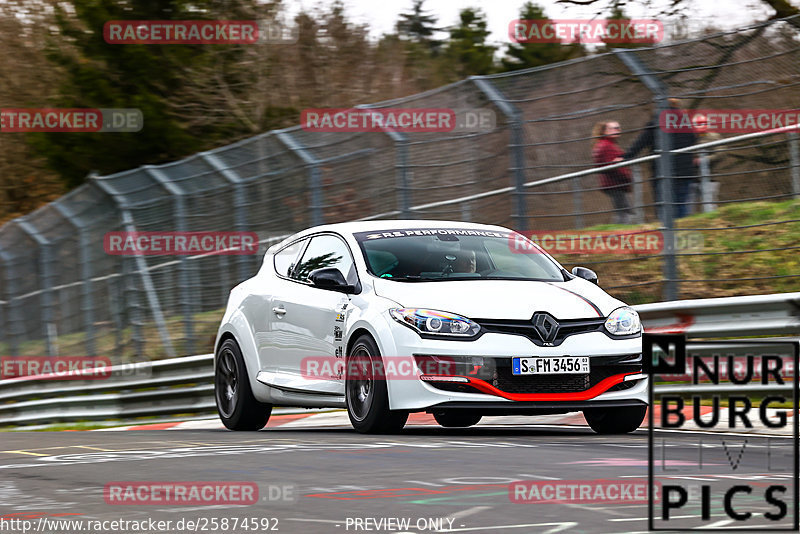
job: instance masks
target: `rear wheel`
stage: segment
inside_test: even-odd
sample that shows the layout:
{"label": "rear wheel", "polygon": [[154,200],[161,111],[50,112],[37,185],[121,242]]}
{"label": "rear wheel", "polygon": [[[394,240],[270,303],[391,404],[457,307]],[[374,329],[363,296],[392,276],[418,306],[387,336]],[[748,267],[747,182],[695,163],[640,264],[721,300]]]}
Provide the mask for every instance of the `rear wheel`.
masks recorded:
{"label": "rear wheel", "polygon": [[261,403],[253,396],[248,377],[245,363],[237,343],[232,339],[227,339],[220,346],[217,352],[215,371],[215,396],[218,413],[225,427],[231,430],[246,431],[256,431],[262,429],[266,424],[270,416],[272,408],[270,404]]}
{"label": "rear wheel", "polygon": [[596,432],[600,434],[622,434],[632,432],[638,428],[642,423],[646,414],[647,406],[638,406],[611,408],[599,408],[587,409],[583,411],[585,419],[591,428]]}
{"label": "rear wheel", "polygon": [[400,431],[407,421],[408,412],[389,410],[388,393],[386,379],[382,372],[381,357],[376,343],[370,336],[362,335],[354,343],[347,359],[345,389],[345,396],[348,415],[354,428],[360,433],[392,433]]}
{"label": "rear wheel", "polygon": [[478,414],[468,413],[463,413],[456,411],[434,411],[433,416],[437,423],[443,427],[449,428],[468,427],[476,425],[482,418],[482,416]]}

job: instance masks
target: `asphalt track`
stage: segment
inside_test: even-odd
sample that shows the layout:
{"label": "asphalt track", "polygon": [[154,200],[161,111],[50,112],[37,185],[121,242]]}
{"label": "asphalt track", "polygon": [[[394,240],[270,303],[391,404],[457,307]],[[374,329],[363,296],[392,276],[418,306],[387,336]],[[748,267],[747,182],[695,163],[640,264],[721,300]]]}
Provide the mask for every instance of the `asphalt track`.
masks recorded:
{"label": "asphalt track", "polygon": [[[648,506],[642,502],[511,502],[508,484],[518,480],[539,482],[613,480],[618,482],[647,480],[648,438],[644,429],[628,436],[600,436],[583,426],[555,426],[544,424],[503,424],[503,418],[495,418],[491,423],[468,429],[447,430],[431,424],[416,424],[393,436],[363,436],[344,425],[318,428],[270,428],[257,433],[236,433],[219,430],[162,430],[115,432],[18,432],[0,434],[0,516],[6,519],[28,519],[28,532],[105,532],[88,528],[96,521],[172,521],[171,528],[139,528],[138,532],[187,532],[186,521],[195,519],[194,532],[278,532],[299,533],[390,532],[635,533],[647,531]],[[792,439],[684,432],[656,432],[654,455],[672,480],[690,484],[781,483],[792,486]],[[259,502],[247,506],[152,504],[118,505],[105,502],[103,490],[107,483],[194,481],[253,481],[259,486]],[[700,507],[696,497],[668,524],[672,528],[695,526]],[[735,499],[739,508],[757,514],[776,509],[756,493]],[[707,526],[724,527],[736,526],[715,496]],[[0,532],[23,532],[22,523],[0,522]],[[231,526],[234,518],[258,521],[258,529]],[[385,523],[390,518],[406,519],[409,525]],[[228,520],[228,528],[213,528],[215,521]],[[54,520],[80,521],[84,527],[59,523]],[[772,527],[791,525],[788,519]],[[794,503],[790,494],[787,500],[790,511]]]}

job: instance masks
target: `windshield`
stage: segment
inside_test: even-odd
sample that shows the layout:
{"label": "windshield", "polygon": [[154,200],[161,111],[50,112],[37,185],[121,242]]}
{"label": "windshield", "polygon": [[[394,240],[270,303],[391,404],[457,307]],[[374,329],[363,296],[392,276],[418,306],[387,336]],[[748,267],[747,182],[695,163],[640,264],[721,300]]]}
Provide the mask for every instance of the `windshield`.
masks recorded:
{"label": "windshield", "polygon": [[475,280],[488,279],[566,281],[561,267],[532,245],[520,248],[514,245],[520,241],[531,242],[518,233],[472,229],[427,228],[423,229],[403,229],[374,232],[362,232],[354,234],[361,247],[369,272],[378,277],[401,281]]}

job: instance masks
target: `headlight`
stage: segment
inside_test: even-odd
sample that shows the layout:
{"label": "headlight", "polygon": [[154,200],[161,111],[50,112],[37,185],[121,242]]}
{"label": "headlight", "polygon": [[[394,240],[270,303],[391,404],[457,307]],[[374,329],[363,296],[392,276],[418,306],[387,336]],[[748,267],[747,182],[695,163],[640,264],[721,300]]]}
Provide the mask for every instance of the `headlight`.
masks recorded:
{"label": "headlight", "polygon": [[480,329],[479,325],[467,318],[446,312],[425,309],[409,308],[393,308],[389,310],[392,318],[422,334],[468,338],[477,335]]}
{"label": "headlight", "polygon": [[638,313],[632,308],[625,306],[616,309],[609,315],[604,324],[605,329],[612,335],[629,335],[636,334],[641,332],[641,322]]}

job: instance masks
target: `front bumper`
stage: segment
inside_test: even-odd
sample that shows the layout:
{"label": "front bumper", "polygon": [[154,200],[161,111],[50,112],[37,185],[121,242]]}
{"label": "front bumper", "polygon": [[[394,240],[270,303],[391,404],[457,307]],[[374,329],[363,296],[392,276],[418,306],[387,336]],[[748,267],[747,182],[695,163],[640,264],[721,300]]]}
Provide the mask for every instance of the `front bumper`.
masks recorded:
{"label": "front bumper", "polygon": [[[392,328],[393,342],[382,347],[384,355],[403,355],[416,363],[415,355],[432,355],[457,358],[476,356],[494,359],[496,375],[479,377],[461,374],[461,382],[438,382],[435,377],[423,380],[388,380],[387,385],[391,409],[417,411],[429,409],[474,404],[477,410],[479,405],[516,406],[530,410],[539,402],[542,409],[556,409],[552,403],[570,407],[570,412],[610,402],[648,403],[647,379],[641,373],[641,363],[623,363],[642,352],[642,337],[615,340],[600,332],[594,332],[570,336],[557,347],[539,347],[523,336],[488,332],[474,341],[458,341],[423,339],[406,327],[398,325]],[[510,373],[511,358],[519,356],[566,356],[590,356],[590,375],[535,375],[515,376]]]}
{"label": "front bumper", "polygon": [[613,408],[630,407],[646,405],[646,403],[637,399],[621,399],[619,400],[595,400],[591,402],[571,402],[567,401],[553,402],[528,402],[522,401],[513,403],[488,401],[484,402],[474,401],[467,402],[453,401],[439,404],[426,411],[431,412],[442,410],[455,411],[467,411],[488,416],[517,415],[542,415],[559,414],[579,411],[589,408]]}

